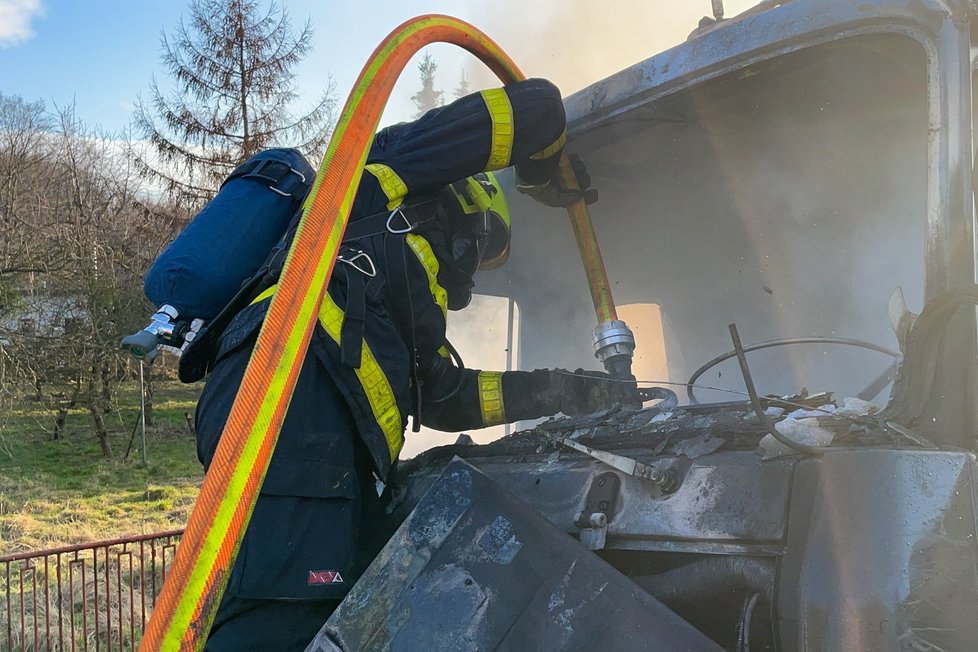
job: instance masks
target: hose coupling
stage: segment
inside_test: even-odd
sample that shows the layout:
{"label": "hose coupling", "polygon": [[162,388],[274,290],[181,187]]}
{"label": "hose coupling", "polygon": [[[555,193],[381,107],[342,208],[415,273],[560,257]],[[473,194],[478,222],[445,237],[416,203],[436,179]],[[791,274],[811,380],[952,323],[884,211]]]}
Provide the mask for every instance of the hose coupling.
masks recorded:
{"label": "hose coupling", "polygon": [[626,379],[631,378],[631,364],[635,348],[635,340],[634,335],[625,322],[620,320],[610,320],[597,325],[593,331],[593,349],[595,357],[604,365],[609,374],[616,377]]}

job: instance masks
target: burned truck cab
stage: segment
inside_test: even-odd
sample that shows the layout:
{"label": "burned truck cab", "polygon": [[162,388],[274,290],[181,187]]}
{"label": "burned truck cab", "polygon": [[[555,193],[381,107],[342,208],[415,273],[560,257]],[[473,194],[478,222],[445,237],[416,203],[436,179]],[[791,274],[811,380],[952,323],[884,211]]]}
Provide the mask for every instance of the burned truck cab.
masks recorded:
{"label": "burned truck cab", "polygon": [[[463,490],[445,489],[446,479],[477,473],[542,517],[582,552],[624,576],[697,633],[657,640],[653,611],[633,638],[603,638],[609,649],[701,649],[698,634],[729,650],[970,650],[978,646],[978,490],[976,392],[975,253],[972,171],[974,4],[957,0],[767,1],[738,17],[705,24],[681,44],[567,97],[568,150],[584,160],[601,198],[590,209],[620,314],[636,333],[634,371],[640,386],[672,388],[682,400],[533,424],[491,444],[442,446],[401,464],[401,529],[327,625],[333,635],[408,649],[420,630],[422,585],[445,597],[444,624],[427,610],[427,632],[438,631],[445,649],[521,649],[518,640],[541,649],[592,649],[592,638],[533,639],[533,626],[560,613],[562,633],[601,621],[623,631],[638,626],[632,608],[621,610],[598,596],[503,627],[491,619],[493,601],[516,600],[529,582],[505,583],[499,556],[517,560],[523,535],[492,520],[480,529],[460,514],[450,525],[426,523],[415,507],[431,517],[470,503],[492,511],[492,495],[462,500]],[[511,298],[518,308],[518,369],[596,367],[589,342],[595,318],[566,215],[539,207],[513,192],[513,251],[506,269],[477,277],[477,292]],[[744,371],[733,354],[728,324],[736,324],[764,414],[747,400]],[[394,567],[414,569],[402,592],[378,588]],[[364,627],[363,611],[372,598],[390,607],[382,623]],[[470,566],[491,541],[496,574]],[[667,476],[669,483],[652,482],[643,467]],[[780,436],[805,446],[788,447],[771,434],[771,422]],[[481,547],[463,545],[467,525]],[[464,636],[447,623],[465,621]]]}

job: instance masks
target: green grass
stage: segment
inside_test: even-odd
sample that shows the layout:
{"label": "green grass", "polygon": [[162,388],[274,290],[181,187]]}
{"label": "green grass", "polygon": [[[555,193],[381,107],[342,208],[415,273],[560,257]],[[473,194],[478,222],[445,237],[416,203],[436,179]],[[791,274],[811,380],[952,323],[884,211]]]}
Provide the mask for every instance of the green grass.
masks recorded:
{"label": "green grass", "polygon": [[185,414],[192,414],[201,387],[169,383],[156,389],[155,424],[147,429],[147,463],[142,465],[139,432],[127,459],[123,459],[139,411],[138,394],[133,387],[121,395],[118,410],[106,416],[113,455],[103,457],[88,412],[74,409],[67,418],[64,438],[52,441],[54,413],[24,402],[0,415],[0,554],[179,528],[183,526],[196,498],[202,478],[202,470],[196,458],[194,439],[188,428]]}

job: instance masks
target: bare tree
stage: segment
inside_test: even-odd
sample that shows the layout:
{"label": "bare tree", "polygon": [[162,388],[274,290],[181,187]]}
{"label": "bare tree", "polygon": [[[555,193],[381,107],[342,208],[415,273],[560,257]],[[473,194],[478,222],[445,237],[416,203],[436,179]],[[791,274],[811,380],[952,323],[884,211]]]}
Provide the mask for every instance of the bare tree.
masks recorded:
{"label": "bare tree", "polygon": [[45,210],[51,200],[46,191],[46,181],[55,149],[51,131],[53,124],[42,102],[28,102],[19,97],[0,94],[0,215],[4,236],[0,241],[0,305],[16,300],[16,294],[9,294],[16,278],[31,274],[40,274],[64,266],[62,251],[35,237],[38,228],[57,228],[54,224],[38,224],[38,218],[45,214],[51,219],[49,212]]}
{"label": "bare tree", "polygon": [[[54,437],[62,436],[69,410],[79,406],[90,413],[103,453],[111,454],[105,416],[113,407],[117,386],[133,378],[131,363],[117,345],[122,335],[138,328],[149,307],[141,293],[142,273],[174,231],[181,218],[142,192],[129,141],[89,131],[76,118],[72,106],[48,115],[41,106],[9,98],[0,104],[0,191],[4,214],[10,216],[10,238],[5,238],[0,263],[5,297],[0,306],[0,353],[5,391],[31,397],[54,414]],[[21,125],[19,132],[10,125]]]}
{"label": "bare tree", "polygon": [[318,161],[332,132],[336,102],[335,86],[331,78],[316,105],[300,116],[290,110],[298,96],[294,68],[309,52],[313,31],[309,21],[296,33],[285,10],[274,3],[262,7],[256,0],[191,0],[189,23],[181,22],[172,36],[162,35],[163,61],[175,87],[165,93],[153,79],[148,103],[140,99],[134,116],[139,133],[151,142],[153,153],[139,157],[142,172],[178,195],[195,200],[206,199],[234,167],[259,150],[271,146],[294,146]]}
{"label": "bare tree", "polygon": [[445,103],[443,99],[444,91],[434,89],[435,74],[438,66],[431,54],[426,52],[418,65],[422,88],[411,97],[416,107],[415,120],[430,110],[441,106]]}

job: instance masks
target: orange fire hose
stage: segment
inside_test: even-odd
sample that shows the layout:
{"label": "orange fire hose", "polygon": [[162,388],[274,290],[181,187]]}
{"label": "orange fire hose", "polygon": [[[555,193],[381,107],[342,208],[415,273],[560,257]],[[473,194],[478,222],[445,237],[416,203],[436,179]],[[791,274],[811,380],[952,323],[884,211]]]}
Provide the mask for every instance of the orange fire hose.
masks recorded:
{"label": "orange fire hose", "polygon": [[[504,83],[524,79],[522,72],[492,40],[471,25],[449,16],[429,15],[410,20],[393,31],[375,51],[361,73],[341,115],[313,186],[275,293],[202,489],[141,643],[140,650],[202,650],[280,432],[344,232],[369,148],[385,105],[396,80],[410,58],[424,46],[439,41],[456,44],[480,58]],[[582,203],[570,210],[600,322],[615,311],[586,209]],[[565,156],[561,170],[569,170]]]}

